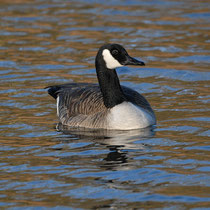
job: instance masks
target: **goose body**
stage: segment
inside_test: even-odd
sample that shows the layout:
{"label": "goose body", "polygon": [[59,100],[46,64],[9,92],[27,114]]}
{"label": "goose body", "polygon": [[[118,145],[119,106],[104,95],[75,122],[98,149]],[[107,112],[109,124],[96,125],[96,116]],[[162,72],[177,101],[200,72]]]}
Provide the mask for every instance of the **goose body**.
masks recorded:
{"label": "goose body", "polygon": [[127,65],[144,65],[144,63],[129,56],[125,49],[121,45],[115,44],[108,44],[101,47],[99,50],[95,61],[96,65],[96,69],[99,85],[86,83],[73,83],[51,86],[49,86],[48,93],[57,100],[57,113],[59,120],[63,125],[67,125],[73,127],[79,127],[101,129],[128,130],[133,129],[144,128],[155,124],[156,120],[155,115],[148,101],[140,94],[136,91],[124,86],[120,85],[118,77],[115,68]]}

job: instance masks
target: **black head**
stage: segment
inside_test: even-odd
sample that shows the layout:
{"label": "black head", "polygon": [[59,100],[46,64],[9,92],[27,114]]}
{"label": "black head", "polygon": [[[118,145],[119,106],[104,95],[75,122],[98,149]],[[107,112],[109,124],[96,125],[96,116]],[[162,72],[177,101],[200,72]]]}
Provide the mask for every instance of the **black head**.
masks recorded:
{"label": "black head", "polygon": [[127,65],[141,65],[141,66],[145,65],[144,62],[138,60],[129,56],[127,52],[121,45],[117,44],[106,44],[99,49],[99,53],[103,54],[102,55],[102,57],[105,62],[107,68],[110,69],[115,69],[115,68]]}

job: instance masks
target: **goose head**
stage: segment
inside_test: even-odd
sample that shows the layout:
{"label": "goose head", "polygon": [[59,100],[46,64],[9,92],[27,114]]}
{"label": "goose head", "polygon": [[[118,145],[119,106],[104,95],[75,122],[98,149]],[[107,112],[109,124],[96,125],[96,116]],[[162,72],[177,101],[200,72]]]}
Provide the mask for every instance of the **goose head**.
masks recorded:
{"label": "goose head", "polygon": [[143,66],[145,65],[143,61],[138,60],[130,56],[124,48],[124,47],[118,44],[108,44],[104,45],[100,48],[96,58],[96,61],[100,55],[100,59],[104,59],[103,60],[107,69],[115,69],[115,68],[124,66],[129,65],[136,65]]}

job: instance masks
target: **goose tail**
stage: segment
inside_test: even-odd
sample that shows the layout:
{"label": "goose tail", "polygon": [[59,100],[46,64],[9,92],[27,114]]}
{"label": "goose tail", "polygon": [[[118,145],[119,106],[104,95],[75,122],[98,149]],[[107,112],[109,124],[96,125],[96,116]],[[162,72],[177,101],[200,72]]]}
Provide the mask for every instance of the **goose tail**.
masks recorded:
{"label": "goose tail", "polygon": [[48,89],[48,94],[50,95],[55,99],[57,99],[60,88],[59,86],[48,86],[44,88],[47,89]]}

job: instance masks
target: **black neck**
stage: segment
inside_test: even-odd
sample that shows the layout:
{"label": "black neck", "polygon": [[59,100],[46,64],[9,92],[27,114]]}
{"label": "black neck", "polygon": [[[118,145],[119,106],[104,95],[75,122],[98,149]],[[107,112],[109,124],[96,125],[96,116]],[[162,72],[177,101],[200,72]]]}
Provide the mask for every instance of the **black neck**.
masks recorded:
{"label": "black neck", "polygon": [[104,104],[107,108],[111,108],[125,101],[126,101],[126,99],[123,93],[122,89],[120,85],[119,79],[118,77],[115,69],[108,69],[101,55],[98,54],[96,60],[95,65],[96,63],[96,71],[100,87],[101,91],[103,96]]}

